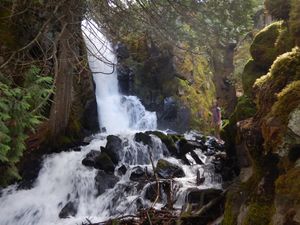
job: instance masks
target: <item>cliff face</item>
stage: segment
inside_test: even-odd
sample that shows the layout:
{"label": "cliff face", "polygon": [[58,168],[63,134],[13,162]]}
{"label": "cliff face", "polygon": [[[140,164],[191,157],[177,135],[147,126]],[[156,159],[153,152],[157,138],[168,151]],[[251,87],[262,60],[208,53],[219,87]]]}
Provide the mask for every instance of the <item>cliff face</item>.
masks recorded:
{"label": "cliff face", "polygon": [[153,111],[157,111],[159,128],[165,129],[168,128],[182,132],[187,130],[193,128],[205,131],[209,131],[210,111],[209,109],[215,96],[215,88],[211,78],[213,78],[211,68],[204,56],[193,54],[187,50],[189,47],[182,44],[182,48],[175,48],[166,43],[156,43],[144,35],[138,35],[132,34],[123,38],[122,44],[117,45],[117,52],[119,61],[118,70],[118,76],[122,91],[126,94],[131,94],[136,95],[140,98],[147,109]]}
{"label": "cliff face", "polygon": [[[257,113],[248,115],[246,119],[241,116],[235,116],[233,120],[233,130],[236,134],[235,142],[236,148],[236,154],[241,171],[237,185],[229,191],[223,224],[234,224],[245,225],[256,224],[267,225],[271,224],[282,225],[300,224],[299,172],[300,140],[299,132],[300,84],[300,52],[297,32],[300,23],[294,19],[299,17],[299,1],[291,1],[287,8],[289,12],[284,12],[279,7],[288,1],[267,1],[266,5],[274,18],[284,19],[283,21],[275,22],[262,30],[256,36],[250,48],[252,58],[245,67],[243,75],[243,84],[248,100],[247,107],[255,103]],[[242,107],[238,105],[235,112],[242,111]]]}
{"label": "cliff face", "polygon": [[[85,135],[98,130],[97,117],[96,107],[92,77],[87,65],[85,47],[81,32],[81,22],[84,12],[85,6],[83,1],[28,1],[2,1],[0,5],[0,12],[1,16],[0,23],[0,50],[0,73],[1,83],[7,86],[11,90],[15,91],[14,96],[19,100],[18,104],[24,102],[28,105],[13,111],[13,107],[9,108],[6,119],[1,116],[1,121],[8,130],[1,126],[0,133],[7,133],[12,139],[5,142],[1,139],[1,143],[6,145],[4,150],[1,145],[0,153],[4,160],[0,159],[1,185],[6,185],[13,181],[18,176],[16,165],[22,169],[26,160],[32,157],[38,157],[40,151],[52,152],[57,147],[68,146]],[[28,121],[18,118],[14,120],[16,112],[35,120],[28,126]],[[40,92],[41,87],[40,82],[46,81],[50,84],[47,93]],[[26,97],[41,100],[41,102],[25,102]],[[1,86],[0,94],[8,98],[9,96]],[[20,90],[28,95],[19,94]],[[19,151],[17,155],[13,152]],[[95,118],[91,122],[90,118]]]}

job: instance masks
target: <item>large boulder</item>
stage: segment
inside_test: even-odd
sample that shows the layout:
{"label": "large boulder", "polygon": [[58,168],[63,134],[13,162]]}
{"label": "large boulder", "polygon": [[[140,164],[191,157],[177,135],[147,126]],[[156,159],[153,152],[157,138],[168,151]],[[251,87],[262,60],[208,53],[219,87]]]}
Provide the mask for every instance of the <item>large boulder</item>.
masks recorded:
{"label": "large boulder", "polygon": [[114,187],[115,185],[119,180],[119,178],[112,174],[109,174],[104,171],[100,170],[97,174],[95,178],[95,186],[97,191],[97,195],[101,195],[102,194],[108,189],[110,189]]}
{"label": "large boulder", "polygon": [[275,44],[280,32],[281,22],[275,22],[277,23],[273,23],[262,30],[257,34],[250,48],[250,51],[256,65],[260,67],[261,69],[266,70],[270,67],[278,55],[277,50],[276,52]]}
{"label": "large boulder", "polygon": [[166,160],[162,159],[160,159],[157,163],[156,169],[156,173],[157,173],[159,177],[166,179],[168,179],[176,177],[184,177],[185,175],[185,174],[182,168],[177,165],[174,164]]}
{"label": "large boulder", "polygon": [[101,153],[100,151],[92,150],[85,156],[86,157],[82,160],[82,164],[85,166],[91,167],[95,167],[97,159],[97,157],[99,157]]}
{"label": "large boulder", "polygon": [[177,149],[176,143],[180,138],[182,136],[174,135],[168,135],[158,131],[150,131],[145,133],[150,134],[152,134],[156,136],[161,139],[162,143],[166,146],[171,155],[173,155],[177,156],[179,152],[178,147]]}
{"label": "large boulder", "polygon": [[135,181],[142,181],[148,178],[149,177],[151,177],[151,173],[150,173],[145,169],[140,166],[137,166],[133,168],[131,172],[130,179],[130,180]]}
{"label": "large boulder", "polygon": [[106,152],[102,152],[94,150],[91,150],[82,161],[82,164],[89,167],[93,167],[96,169],[105,170],[103,171],[109,172],[113,172],[115,168],[115,166],[111,159]]}
{"label": "large boulder", "polygon": [[107,143],[105,147],[102,151],[106,153],[111,159],[117,165],[120,160],[120,154],[122,151],[123,150],[122,141],[119,137],[113,135],[109,135],[108,137],[107,135]]}
{"label": "large boulder", "polygon": [[107,154],[108,153],[102,152],[101,153],[98,157],[97,157],[95,166],[93,166],[97,169],[104,170],[106,172],[114,172],[115,166],[111,159]]}
{"label": "large boulder", "polygon": [[134,139],[136,142],[143,143],[145,145],[151,146],[150,145],[152,144],[152,140],[150,135],[146,133],[138,132],[140,133],[136,133]]}

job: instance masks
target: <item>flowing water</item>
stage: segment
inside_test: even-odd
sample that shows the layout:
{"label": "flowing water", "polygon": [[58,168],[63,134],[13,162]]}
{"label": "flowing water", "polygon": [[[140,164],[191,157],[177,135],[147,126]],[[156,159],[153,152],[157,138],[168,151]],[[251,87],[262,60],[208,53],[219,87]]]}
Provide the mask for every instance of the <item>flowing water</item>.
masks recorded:
{"label": "flowing water", "polygon": [[[32,188],[27,190],[18,190],[16,185],[3,189],[0,201],[0,225],[50,225],[59,224],[63,225],[74,224],[80,224],[88,219],[93,222],[103,221],[111,217],[135,213],[139,207],[148,207],[153,204],[144,197],[148,185],[141,187],[138,182],[131,181],[130,176],[133,170],[137,165],[151,172],[152,168],[150,161],[151,156],[155,164],[161,158],[167,159],[183,168],[186,177],[174,179],[175,198],[175,207],[180,208],[184,204],[187,188],[196,187],[196,171],[205,171],[205,181],[201,188],[220,188],[220,179],[212,179],[211,170],[195,163],[192,158],[188,159],[194,164],[191,166],[183,165],[181,161],[170,156],[159,138],[151,135],[151,145],[146,145],[135,141],[134,136],[135,132],[145,130],[156,130],[156,113],[146,111],[136,96],[121,96],[118,91],[118,82],[113,66],[116,62],[112,47],[102,34],[96,29],[97,25],[93,22],[83,21],[83,29],[89,54],[89,61],[91,69],[94,73],[99,116],[101,127],[106,127],[106,133],[93,136],[89,145],[81,147],[81,151],[73,151],[63,152],[46,156],[41,170]],[[117,134],[122,140],[123,150],[118,153],[121,159],[117,168],[124,164],[127,168],[126,174],[121,175],[115,170],[115,175],[119,180],[113,188],[105,190],[100,196],[97,191],[99,183],[95,182],[98,173],[96,169],[84,166],[81,162],[91,150],[100,150],[100,146],[106,146],[106,138],[107,134]],[[70,201],[76,209],[74,215],[64,219],[58,218],[61,211]],[[195,152],[210,166],[210,157],[205,157],[200,149]],[[164,196],[160,202],[154,206],[158,208],[167,203]],[[100,179],[100,186],[106,181]],[[105,75],[97,72],[105,72]]]}

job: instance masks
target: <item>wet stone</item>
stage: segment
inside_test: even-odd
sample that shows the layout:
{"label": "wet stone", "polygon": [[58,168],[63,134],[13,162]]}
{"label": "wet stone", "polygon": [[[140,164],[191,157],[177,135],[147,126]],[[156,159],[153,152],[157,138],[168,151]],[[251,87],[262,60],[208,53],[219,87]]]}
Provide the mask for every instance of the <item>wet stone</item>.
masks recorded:
{"label": "wet stone", "polygon": [[120,160],[120,152],[122,152],[123,148],[122,144],[122,140],[118,137],[113,135],[109,135],[108,137],[107,135],[107,143],[105,147],[102,152],[104,152],[110,157],[114,164],[118,164],[118,163]]}
{"label": "wet stone", "polygon": [[168,161],[161,159],[157,162],[156,171],[159,177],[166,179],[168,179],[176,177],[184,177],[185,175],[185,174],[182,168],[177,165],[174,164]]}
{"label": "wet stone", "polygon": [[77,202],[73,202],[71,201],[67,203],[62,209],[59,214],[59,218],[67,218],[72,216],[74,217],[77,213],[78,204]]}
{"label": "wet stone", "polygon": [[109,174],[104,171],[100,170],[97,174],[95,178],[95,187],[97,190],[97,196],[101,195],[102,194],[108,189],[110,189],[114,187],[115,185],[119,180],[120,179],[113,174]]}
{"label": "wet stone", "polygon": [[97,157],[100,156],[101,152],[100,151],[92,150],[85,156],[85,157],[82,161],[82,163],[84,166],[93,167],[95,166]]}

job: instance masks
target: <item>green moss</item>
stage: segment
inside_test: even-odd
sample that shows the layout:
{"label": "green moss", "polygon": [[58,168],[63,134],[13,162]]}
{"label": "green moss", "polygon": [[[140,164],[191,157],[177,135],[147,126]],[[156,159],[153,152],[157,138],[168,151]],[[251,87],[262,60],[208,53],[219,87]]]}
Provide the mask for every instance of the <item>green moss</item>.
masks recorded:
{"label": "green moss", "polygon": [[[265,121],[266,121],[263,125],[265,144],[266,148],[271,149],[276,149],[282,142],[286,134],[288,122],[290,113],[294,111],[298,107],[300,106],[300,79],[290,84],[281,91],[278,95],[278,99],[272,107],[271,112],[266,115]],[[276,118],[277,123],[277,132],[271,131],[268,127],[268,123],[272,118]]]}
{"label": "green moss", "polygon": [[255,37],[250,49],[251,54],[257,66],[266,71],[268,70],[276,58],[280,55],[286,52],[291,50],[292,47],[294,47],[294,43],[293,39],[288,31],[286,23],[280,22],[275,22],[271,24],[259,32]]}
{"label": "green moss", "polygon": [[177,79],[178,83],[179,94],[179,99],[182,104],[189,108],[191,115],[191,120],[190,124],[191,128],[201,130],[205,132],[209,130],[210,113],[210,109],[212,102],[215,98],[215,92],[214,85],[212,81],[212,74],[209,68],[209,65],[206,59],[202,56],[197,55],[193,55],[188,52],[184,52],[181,56],[184,60],[181,62],[177,62],[177,66],[179,73],[184,74],[193,74],[185,80],[181,79]]}
{"label": "green moss", "polygon": [[175,143],[176,141],[174,139],[176,135],[175,134],[173,139],[173,135],[167,135],[161,132],[157,131],[152,131],[150,132],[149,133],[154,135],[161,139],[162,143],[164,143],[169,151],[170,152],[173,154],[177,154],[177,149]]}
{"label": "green moss", "polygon": [[238,102],[234,112],[231,117],[230,119],[230,123],[236,123],[239,121],[252,117],[256,112],[256,107],[252,100],[246,95],[244,95],[239,98],[238,97]]}
{"label": "green moss", "polygon": [[298,167],[297,167],[290,170],[285,174],[280,176],[276,181],[276,193],[280,195],[282,195],[290,199],[297,200],[295,201],[300,201],[300,178],[299,180],[300,174],[300,168]]}
{"label": "green moss", "polygon": [[242,83],[244,92],[249,95],[251,93],[253,84],[255,83],[256,79],[261,77],[261,76],[265,74],[265,72],[257,67],[253,59],[250,59],[246,65],[242,74]]}
{"label": "green moss", "polygon": [[256,96],[256,101],[259,112],[263,116],[267,114],[274,103],[277,99],[276,94],[280,93],[285,86],[290,83],[296,80],[300,80],[300,50],[298,47],[289,52],[284,54],[278,57],[273,64],[268,74],[256,80],[254,87],[257,93]]}
{"label": "green moss", "polygon": [[249,207],[248,210],[246,217],[242,225],[269,225],[271,221],[274,209],[269,205],[256,203],[252,203],[247,207]]}
{"label": "green moss", "polygon": [[250,51],[250,46],[252,42],[252,35],[250,36],[249,34],[249,37],[244,40],[237,46],[235,51],[233,63],[234,63],[234,78],[236,82],[236,88],[237,90],[241,89],[242,85],[242,75],[246,64],[248,63],[250,58],[251,58]]}
{"label": "green moss", "polygon": [[[290,0],[265,0],[265,4],[266,8],[268,11],[274,18],[279,19],[288,19],[289,15],[290,7]],[[295,0],[297,1],[299,0]]]}
{"label": "green moss", "polygon": [[298,0],[291,0],[291,5],[290,18],[289,23],[292,35],[295,37],[297,42],[298,46],[300,46],[300,1]]}
{"label": "green moss", "polygon": [[238,195],[238,193],[229,193],[231,194],[227,194],[226,199],[224,215],[223,222],[222,220],[222,225],[236,225],[237,223],[238,212],[234,212],[233,206],[234,202],[234,195]]}
{"label": "green moss", "polygon": [[168,161],[161,159],[159,160],[158,160],[157,164],[156,169],[162,169],[160,170],[168,169],[170,165],[170,163]]}

